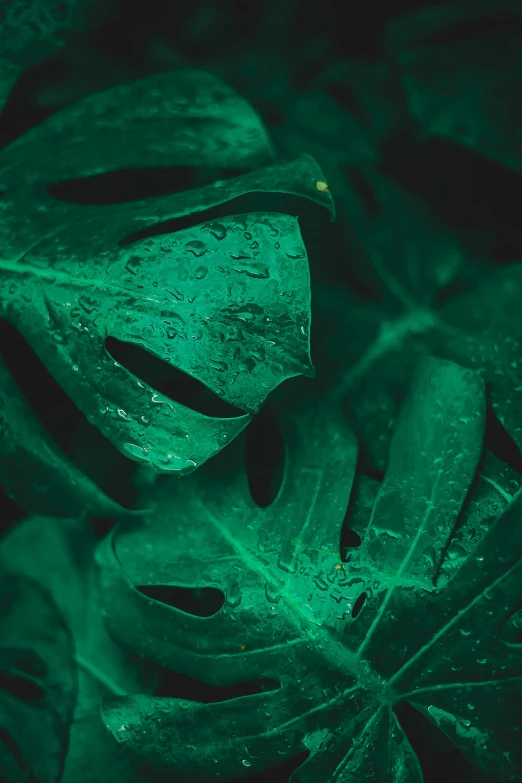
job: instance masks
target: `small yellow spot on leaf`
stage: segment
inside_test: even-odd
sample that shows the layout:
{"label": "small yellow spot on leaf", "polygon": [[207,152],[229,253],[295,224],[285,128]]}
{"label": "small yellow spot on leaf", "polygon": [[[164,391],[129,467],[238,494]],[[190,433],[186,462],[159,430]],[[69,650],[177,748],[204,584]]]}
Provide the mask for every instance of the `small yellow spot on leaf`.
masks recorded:
{"label": "small yellow spot on leaf", "polygon": [[335,569],[337,570],[341,570],[343,569],[343,565],[338,563],[338,564],[335,565]]}
{"label": "small yellow spot on leaf", "polygon": [[247,644],[243,643],[240,646],[241,651],[246,649],[246,645]]}
{"label": "small yellow spot on leaf", "polygon": [[329,187],[327,183],[323,181],[315,181],[315,186],[318,191],[322,193],[328,193],[329,191]]}

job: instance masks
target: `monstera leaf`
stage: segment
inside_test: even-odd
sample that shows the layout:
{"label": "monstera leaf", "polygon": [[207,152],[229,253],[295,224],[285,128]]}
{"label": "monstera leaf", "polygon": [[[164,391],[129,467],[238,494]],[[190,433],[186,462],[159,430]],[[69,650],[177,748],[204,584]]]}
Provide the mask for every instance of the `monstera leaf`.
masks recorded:
{"label": "monstera leaf", "polygon": [[[187,218],[250,192],[286,193],[305,197],[333,211],[331,196],[321,184],[324,177],[312,158],[305,157],[195,189],[124,205],[88,206],[54,198],[46,189],[51,181],[87,177],[120,167],[189,165],[252,167],[272,157],[271,147],[254,111],[213,76],[188,69],[111,89],[55,115],[6,149],[0,161],[4,216],[1,232],[3,257],[0,262],[1,312],[22,334],[76,405],[124,454],[161,472],[188,473],[232,440],[262,404],[267,394],[287,377],[314,373],[309,353],[310,297],[307,257],[296,218],[279,212],[224,216],[206,223],[190,217],[193,227],[172,232],[172,223],[161,233],[160,221]],[[137,346],[198,380],[245,414],[225,419],[206,416],[158,393],[110,356],[105,344],[108,337]],[[45,478],[48,485],[61,485],[59,470],[50,465]],[[124,143],[120,143],[122,115],[128,119]],[[70,503],[61,513],[73,513]]]}
{"label": "monstera leaf", "polygon": [[387,32],[387,46],[390,54],[396,61],[411,115],[423,136],[446,138],[468,147],[483,155],[520,171],[522,167],[522,139],[520,133],[518,87],[522,61],[519,43],[522,17],[520,3],[504,0],[494,5],[486,2],[441,4],[393,21]]}
{"label": "monstera leaf", "polygon": [[[451,234],[440,220],[401,186],[374,170],[356,169],[357,188],[345,188],[338,207],[347,240],[346,263],[341,271],[349,290],[319,282],[313,268],[313,319],[312,348],[317,369],[317,399],[344,400],[349,407],[351,422],[357,436],[365,469],[385,471],[393,426],[415,366],[421,355],[434,354],[477,370],[488,384],[492,409],[520,449],[522,445],[519,348],[522,325],[519,305],[522,282],[522,266],[518,263],[496,269],[490,259],[470,257],[459,238]],[[283,387],[276,393],[284,397],[290,390]]]}
{"label": "monstera leaf", "polygon": [[99,596],[99,577],[92,551],[98,541],[88,520],[53,518],[34,515],[25,518],[1,540],[0,558],[18,578],[24,579],[27,575],[53,597],[74,636],[76,664],[78,669],[78,695],[70,730],[69,742],[63,772],[63,783],[109,783],[116,780],[120,783],[137,783],[141,778],[113,743],[100,720],[100,708],[105,696],[147,691],[151,684],[150,673],[128,657],[109,635],[102,618]]}
{"label": "monstera leaf", "polygon": [[[153,520],[114,532],[100,549],[108,627],[119,641],[142,656],[213,686],[248,685],[248,694],[204,704],[182,698],[139,695],[109,700],[103,712],[107,726],[123,749],[149,774],[202,780],[229,779],[264,770],[305,751],[307,757],[290,776],[293,783],[367,780],[407,783],[422,782],[421,767],[400,723],[401,703],[408,702],[449,738],[478,769],[508,781],[521,778],[519,705],[522,685],[522,654],[515,627],[521,597],[522,539],[519,492],[511,498],[505,489],[508,476],[493,463],[493,478],[479,476],[463,509],[481,455],[485,413],[485,391],[480,376],[449,361],[426,359],[421,363],[394,432],[389,466],[364,529],[361,523],[369,495],[360,491],[355,516],[363,541],[341,558],[341,528],[354,478],[357,444],[341,413],[332,406],[285,417],[287,460],[283,483],[275,501],[262,510],[252,502],[244,472],[228,472],[203,481],[200,472],[183,483],[166,482]],[[492,514],[490,490],[503,499]],[[453,530],[461,531],[454,546]]]}
{"label": "monstera leaf", "polygon": [[7,783],[28,783],[33,780],[42,783],[56,783],[61,779],[77,692],[77,673],[73,638],[68,626],[49,592],[36,581],[28,576],[13,574],[5,575],[5,569],[0,582],[0,778]]}
{"label": "monstera leaf", "polygon": [[0,360],[0,446],[2,457],[0,464],[0,483],[12,497],[18,497],[26,509],[38,509],[43,513],[61,515],[65,512],[79,515],[85,512],[108,516],[117,516],[136,513],[121,506],[106,495],[65,456],[52,440],[43,426],[39,423],[1,358]]}

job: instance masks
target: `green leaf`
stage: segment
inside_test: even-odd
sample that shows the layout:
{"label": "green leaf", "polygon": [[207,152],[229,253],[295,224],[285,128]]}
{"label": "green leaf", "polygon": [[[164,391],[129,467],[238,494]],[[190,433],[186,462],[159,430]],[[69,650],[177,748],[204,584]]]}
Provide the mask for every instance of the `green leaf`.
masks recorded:
{"label": "green leaf", "polygon": [[[356,556],[340,561],[340,530],[354,476],[357,447],[341,413],[333,407],[285,418],[287,459],[284,482],[274,503],[263,509],[254,506],[243,470],[213,479],[199,473],[182,483],[166,482],[158,493],[155,519],[115,532],[100,549],[109,630],[121,643],[150,660],[215,686],[257,682],[258,692],[211,704],[166,697],[131,696],[106,702],[103,717],[123,748],[149,774],[193,776],[198,780],[232,779],[248,771],[259,772],[306,750],[309,754],[290,779],[302,783],[325,783],[366,779],[403,783],[423,780],[420,765],[401,726],[396,708],[406,700],[441,729],[477,768],[510,781],[521,773],[518,707],[522,683],[520,646],[503,643],[503,622],[521,604],[522,532],[519,522],[521,497],[518,493],[480,539],[472,540],[461,565],[439,584],[437,576],[479,462],[484,428],[485,396],[483,383],[475,373],[439,359],[422,362],[395,428],[389,465]],[[220,589],[225,599],[221,609],[206,617],[162,602],[157,587],[169,585],[181,590]]]}
{"label": "green leaf", "polygon": [[[445,138],[466,146],[487,157],[518,170],[522,170],[522,141],[519,118],[519,77],[522,61],[520,42],[521,4],[509,1],[494,4],[483,2],[442,5],[393,21],[387,33],[387,43],[390,54],[396,59],[410,112],[423,136]],[[473,23],[479,28],[473,36]]]}
{"label": "green leaf", "polygon": [[[266,164],[275,157],[268,134],[257,114],[247,102],[214,75],[198,69],[183,68],[115,86],[81,99],[51,116],[10,145],[2,154],[0,176],[12,192],[44,196],[46,185],[67,179],[89,176],[122,168],[188,166],[250,168]],[[59,205],[55,205],[54,214],[59,214]],[[125,122],[125,134],[120,133]]]}
{"label": "green leaf", "polygon": [[102,20],[114,7],[111,0],[67,0],[63,2],[43,2],[39,0],[17,0],[10,2],[3,1],[1,10],[0,35],[0,110],[2,109],[17,79],[27,67],[49,55],[65,43],[67,33],[83,30]]}
{"label": "green leaf", "polygon": [[111,638],[103,621],[99,596],[99,578],[93,555],[97,541],[87,520],[50,518],[35,515],[25,518],[3,538],[0,550],[1,562],[5,564],[22,579],[29,574],[41,589],[49,592],[65,617],[74,637],[76,650],[75,660],[78,670],[78,696],[74,715],[70,714],[70,739],[64,767],[62,783],[138,783],[141,779],[111,741],[100,720],[101,701],[105,696],[147,691],[154,683],[153,675],[145,668],[129,658]]}
{"label": "green leaf", "polygon": [[[350,410],[351,421],[361,447],[361,458],[364,469],[386,469],[393,425],[419,357],[432,353],[477,370],[486,381],[493,410],[517,444],[522,447],[519,364],[518,357],[522,327],[519,303],[522,284],[522,265],[513,264],[503,269],[495,268],[490,259],[468,257],[457,237],[452,236],[434,215],[402,188],[378,173],[360,169],[365,186],[345,192],[338,205],[345,233],[348,251],[344,273],[350,291],[337,291],[316,285],[313,289],[313,346],[318,374],[317,388],[330,399],[345,399]],[[365,207],[364,192],[374,208]]]}
{"label": "green leaf", "polygon": [[20,783],[31,780],[41,783],[56,783],[61,779],[77,692],[77,675],[73,637],[65,620],[49,592],[30,576],[11,573],[6,575],[4,568],[0,587],[0,779],[10,783]]}
{"label": "green leaf", "polygon": [[26,510],[57,516],[78,515],[85,512],[100,516],[117,516],[135,513],[121,506],[106,495],[64,455],[35,416],[1,358],[0,360],[0,452],[2,456],[0,463],[0,483],[7,491],[10,496],[19,499]]}
{"label": "green leaf", "polygon": [[[159,234],[161,221],[186,218],[251,192],[284,193],[301,196],[333,210],[331,195],[314,186],[325,177],[309,156],[207,186],[131,204],[87,206],[53,198],[46,187],[58,178],[84,177],[119,167],[154,165],[251,166],[273,156],[266,133],[252,109],[212,75],[190,70],[182,70],[110,89],[56,114],[6,149],[0,159],[3,194],[2,256],[0,260],[1,314],[14,324],[80,410],[127,456],[163,472],[188,473],[222,448],[242,430],[270,391],[289,376],[314,373],[309,353],[310,297],[307,258],[296,218],[280,213],[255,213],[225,217],[171,233],[172,224]],[[228,419],[206,416],[162,395],[113,359],[105,346],[107,336],[137,346],[199,380],[213,392],[247,413]],[[46,471],[46,482],[68,491],[77,478],[63,462]],[[38,462],[52,446],[43,443],[35,422],[28,443]],[[82,481],[75,503],[86,503],[87,484]],[[121,116],[127,116],[125,143],[121,143]],[[98,496],[87,506],[104,513]],[[17,425],[13,420],[7,441],[15,441]],[[11,452],[10,472],[22,473]],[[75,513],[76,506],[67,503],[64,513]],[[55,505],[40,510],[59,512]]]}

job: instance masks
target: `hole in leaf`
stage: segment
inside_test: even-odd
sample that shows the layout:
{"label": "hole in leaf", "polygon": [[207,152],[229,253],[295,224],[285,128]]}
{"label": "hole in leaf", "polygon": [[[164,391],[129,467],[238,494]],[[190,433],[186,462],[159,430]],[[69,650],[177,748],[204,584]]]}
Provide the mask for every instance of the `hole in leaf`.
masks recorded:
{"label": "hole in leaf", "polygon": [[380,214],[380,209],[378,201],[372,187],[367,179],[361,171],[353,166],[345,165],[343,168],[345,175],[360,198],[367,212],[371,215],[375,217]]}
{"label": "hole in leaf", "polygon": [[407,702],[402,702],[394,707],[394,712],[412,747],[420,762],[424,775],[424,783],[440,783],[440,780],[448,780],[447,776],[441,775],[442,766],[450,772],[450,780],[455,781],[459,780],[472,779],[465,777],[453,777],[453,770],[449,771],[448,760],[454,761],[456,757],[455,747],[442,731],[433,725],[429,719]]}
{"label": "hole in leaf", "polygon": [[180,698],[201,703],[216,703],[259,693],[278,690],[281,686],[278,681],[269,679],[235,684],[224,686],[217,686],[206,683],[201,680],[184,675],[167,668],[155,665],[155,669],[159,675],[154,692],[154,696]]}
{"label": "hole in leaf", "polygon": [[121,454],[82,413],[64,391],[18,330],[6,321],[0,319],[0,353],[26,401],[52,440],[75,465],[108,495],[126,507],[131,508],[137,496],[133,481],[136,464]]}
{"label": "hole in leaf", "polygon": [[484,441],[485,447],[491,451],[497,458],[501,460],[518,473],[522,474],[522,453],[513,439],[496,416],[492,408],[488,406],[486,417],[486,424]]}
{"label": "hole in leaf", "polygon": [[0,487],[0,507],[1,511],[0,522],[0,536],[6,532],[25,516],[27,512],[17,503],[9,497],[7,493],[3,487]]}
{"label": "hole in leaf", "polygon": [[125,342],[109,336],[106,340],[105,346],[111,357],[137,377],[162,394],[190,409],[208,416],[219,418],[232,418],[244,415],[244,411],[230,404],[218,396],[200,381],[184,372],[174,367],[137,345]]}
{"label": "hole in leaf", "polygon": [[[353,554],[353,550],[360,546],[370,520],[372,511],[379,488],[380,481],[363,473],[356,472],[346,512],[341,530],[340,545],[340,556],[342,562],[349,562]],[[381,476],[381,471],[368,471],[374,474]]]}
{"label": "hole in leaf", "polygon": [[236,215],[252,212],[277,212],[293,216],[302,215],[303,210],[306,206],[305,200],[297,196],[281,193],[250,192],[229,200],[224,203],[199,212],[165,221],[139,230],[120,240],[119,245],[124,246],[140,239],[174,232],[194,227],[204,223]]}
{"label": "hole in leaf", "polygon": [[358,616],[362,609],[364,605],[367,596],[366,592],[364,592],[358,596],[353,607],[351,615],[352,619],[354,619]]}
{"label": "hole in leaf", "polygon": [[10,674],[4,672],[0,672],[0,689],[8,693],[21,701],[32,702],[43,701],[45,698],[45,692],[40,686],[33,681],[23,676]]}
{"label": "hole in leaf", "polygon": [[255,503],[262,508],[269,506],[276,498],[282,484],[285,460],[285,443],[277,424],[267,405],[257,414],[247,428],[245,436],[245,465],[251,496]]}
{"label": "hole in leaf", "polygon": [[215,615],[223,606],[225,599],[224,593],[220,589],[207,587],[195,588],[167,585],[142,585],[137,587],[140,593],[154,600],[178,609],[188,614],[200,617],[209,617]]}
{"label": "hole in leaf", "polygon": [[[343,524],[341,536],[341,542],[340,546],[342,554],[346,549],[358,548],[361,544],[361,538],[359,534],[347,525]],[[346,558],[342,558],[343,559],[346,563]]]}
{"label": "hole in leaf", "polygon": [[384,479],[385,471],[368,467],[363,464],[359,465],[359,461],[357,467],[357,472],[366,477],[372,479],[380,483]]}
{"label": "hole in leaf", "polygon": [[218,179],[224,179],[237,176],[245,172],[240,169],[221,170],[179,166],[160,168],[138,168],[120,169],[88,177],[67,180],[47,185],[47,189],[50,196],[58,200],[76,204],[92,205],[99,204],[116,204],[176,193],[210,184]]}

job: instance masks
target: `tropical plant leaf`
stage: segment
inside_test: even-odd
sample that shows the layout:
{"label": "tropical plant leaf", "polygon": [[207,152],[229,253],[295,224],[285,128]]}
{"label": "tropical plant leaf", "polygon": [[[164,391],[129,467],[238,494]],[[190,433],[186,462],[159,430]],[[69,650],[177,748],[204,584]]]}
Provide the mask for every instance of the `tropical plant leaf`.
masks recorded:
{"label": "tropical plant leaf", "polygon": [[[225,217],[172,233],[161,233],[160,221],[185,218],[251,192],[287,193],[311,199],[333,211],[331,195],[315,188],[324,176],[311,158],[304,157],[200,188],[123,205],[89,206],[54,197],[46,186],[59,180],[86,177],[119,167],[191,165],[212,167],[251,166],[273,157],[268,138],[253,110],[215,77],[191,70],[182,70],[107,90],[55,115],[7,148],[1,157],[4,218],[0,232],[4,252],[0,265],[3,316],[13,323],[78,407],[127,456],[162,471],[184,473],[195,468],[226,445],[248,422],[271,389],[292,375],[313,372],[309,351],[309,281],[306,255],[296,219],[280,212]],[[105,344],[108,337],[138,346],[203,383],[215,393],[247,414],[224,419],[205,415],[158,393],[110,356]],[[76,479],[65,462],[45,472],[49,487],[64,485],[66,491]],[[38,423],[25,422],[28,449],[52,450],[42,442]],[[14,441],[21,425],[8,418],[12,430],[6,441]],[[121,116],[128,116],[125,143],[121,144]],[[104,506],[93,496],[89,505],[104,514]],[[22,473],[10,452],[10,473]],[[61,513],[74,514],[78,506],[68,502]],[[85,492],[78,492],[76,504],[86,501]],[[140,239],[146,229],[157,235]]]}
{"label": "tropical plant leaf", "polygon": [[[45,198],[46,186],[68,179],[97,175],[122,168],[197,166],[240,169],[257,167],[273,160],[274,154],[268,133],[253,108],[233,90],[213,75],[199,69],[181,68],[112,87],[84,98],[62,109],[12,143],[2,154],[0,176],[9,189],[8,200],[17,196],[27,201]],[[50,201],[54,206],[48,219],[59,221],[60,205]],[[122,121],[126,132],[122,138]],[[36,232],[45,224],[40,223]]]}
{"label": "tropical plant leaf", "polygon": [[[490,521],[478,526],[476,509],[487,507],[480,484],[474,510],[468,505],[461,526],[475,524],[476,533],[458,541],[465,548],[456,567],[440,572],[451,539],[481,456],[485,416],[485,386],[476,373],[444,360],[426,359],[421,363],[395,428],[388,469],[363,532],[363,543],[341,562],[340,530],[354,476],[357,452],[354,436],[334,406],[285,418],[287,459],[284,481],[275,502],[262,510],[252,503],[243,471],[203,480],[201,472],[183,483],[165,482],[153,521],[117,531],[105,540],[100,551],[109,629],[120,642],[142,656],[215,686],[256,681],[257,693],[207,705],[169,697],[130,696],[108,701],[103,712],[107,726],[127,753],[151,775],[190,775],[192,780],[231,779],[268,768],[305,750],[309,755],[292,775],[292,783],[321,783],[367,779],[406,783],[423,780],[419,763],[400,724],[398,705],[407,701],[438,726],[478,769],[506,780],[519,779],[522,767],[518,710],[522,685],[521,647],[504,640],[504,625],[520,604],[522,534],[519,493]],[[160,597],[171,591],[221,590],[223,607],[213,613],[178,608],[180,601]]]}
{"label": "tropical plant leaf", "polygon": [[41,783],[56,783],[61,780],[77,693],[77,673],[73,638],[68,626],[49,592],[30,576],[6,573],[4,567],[0,585],[0,778],[7,783],[20,783],[31,780]]}
{"label": "tropical plant leaf", "polygon": [[[361,459],[365,470],[386,470],[393,423],[403,401],[407,386],[420,355],[435,354],[478,370],[486,380],[494,412],[521,449],[522,442],[518,351],[522,326],[518,304],[522,281],[522,265],[515,263],[500,269],[487,258],[473,258],[466,253],[460,240],[450,234],[441,222],[409,193],[380,173],[358,168],[359,189],[345,189],[338,204],[347,244],[347,257],[343,272],[349,291],[315,283],[312,290],[314,332],[312,342],[317,370],[317,396],[327,393],[330,399],[345,399],[350,409],[351,421],[361,448]],[[284,387],[277,393],[284,397],[287,392]]]}
{"label": "tropical plant leaf", "polygon": [[79,515],[85,512],[100,516],[117,516],[135,513],[123,507],[107,496],[62,453],[28,406],[19,388],[0,358],[0,448],[2,457],[0,463],[0,483],[11,497],[19,499],[25,509],[58,516]]}
{"label": "tropical plant leaf", "polygon": [[439,5],[393,21],[388,29],[387,43],[390,54],[396,59],[410,112],[420,131],[426,137],[443,137],[468,147],[507,166],[522,170],[522,139],[520,134],[519,77],[522,61],[519,43],[522,20],[520,4],[508,1],[493,4],[484,2]]}
{"label": "tropical plant leaf", "polygon": [[0,560],[23,580],[28,575],[50,593],[66,619],[74,636],[76,651],[75,661],[78,665],[78,696],[75,711],[71,717],[70,738],[64,769],[62,783],[109,783],[116,780],[120,783],[138,783],[141,779],[111,741],[100,719],[100,710],[103,697],[110,695],[147,691],[153,682],[149,671],[129,658],[111,638],[103,621],[98,591],[99,581],[93,553],[97,540],[87,519],[59,519],[34,515],[24,519],[3,538],[0,549]]}

